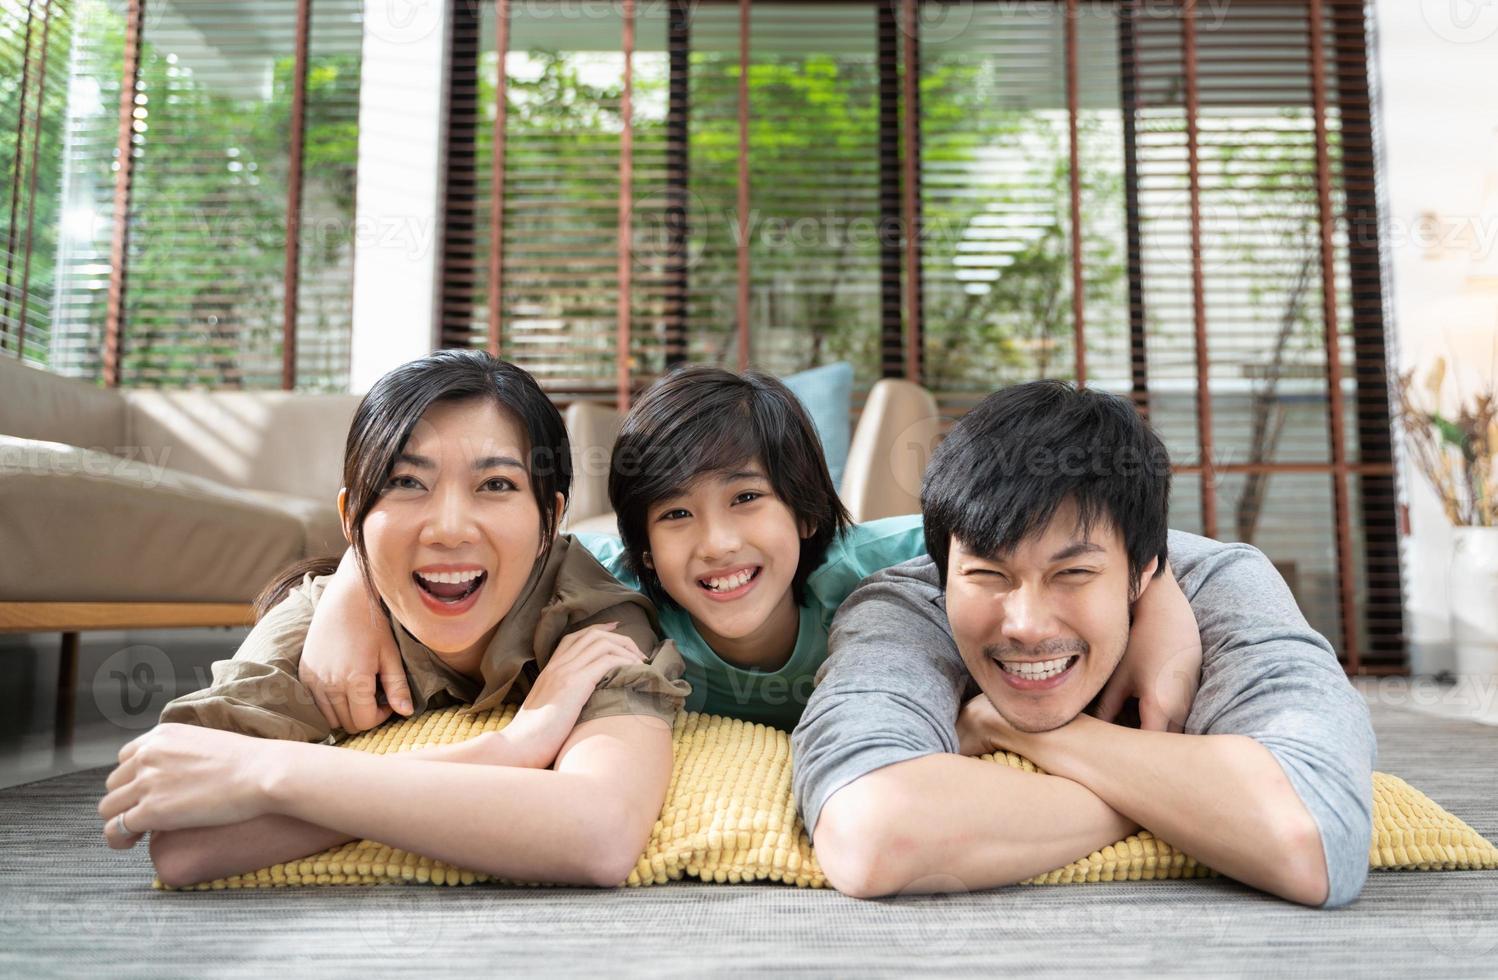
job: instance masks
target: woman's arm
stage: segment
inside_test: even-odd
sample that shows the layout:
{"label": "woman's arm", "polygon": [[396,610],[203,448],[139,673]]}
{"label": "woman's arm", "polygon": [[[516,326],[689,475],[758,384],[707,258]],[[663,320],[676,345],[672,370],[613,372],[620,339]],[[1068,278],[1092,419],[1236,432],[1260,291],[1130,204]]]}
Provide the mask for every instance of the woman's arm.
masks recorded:
{"label": "woman's arm", "polygon": [[[233,824],[156,831],[151,834],[149,850],[159,878],[166,885],[179,887],[251,871],[312,855],[358,838],[349,834],[283,815],[272,814]],[[410,752],[407,757],[433,761],[468,762],[491,765],[528,766],[529,748],[504,738],[504,730],[484,734],[459,744],[436,746]],[[141,835],[120,835],[113,820],[105,829],[110,847],[120,848],[133,846]]]}
{"label": "woman's arm", "polygon": [[[579,724],[566,739],[554,771],[359,753],[321,745],[269,741],[177,725],[162,726],[137,744],[112,776],[99,810],[107,825],[124,812],[133,834],[247,822],[275,814],[354,838],[369,838],[469,869],[517,880],[604,885],[619,885],[637,861],[663,802],[671,771],[671,730],[661,719],[622,714]],[[208,869],[221,875],[263,867],[265,854],[257,852],[249,867]],[[310,829],[298,846],[325,847],[338,841],[330,836],[312,840]],[[260,824],[260,829],[285,830],[294,825]],[[192,877],[172,873],[175,884]]]}
{"label": "woman's arm", "polygon": [[622,883],[638,859],[664,801],[672,760],[670,729],[660,720],[638,716],[612,716],[579,725],[564,747],[555,771],[535,770],[343,753],[321,746],[289,743],[277,746],[264,775],[264,802],[272,811],[421,854],[468,869],[514,880],[612,886]]}

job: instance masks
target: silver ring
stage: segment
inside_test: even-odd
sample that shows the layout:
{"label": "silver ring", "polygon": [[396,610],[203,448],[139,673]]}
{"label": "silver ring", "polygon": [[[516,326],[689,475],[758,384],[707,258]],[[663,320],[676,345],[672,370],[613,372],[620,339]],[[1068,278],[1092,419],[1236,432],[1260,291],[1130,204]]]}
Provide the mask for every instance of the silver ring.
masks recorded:
{"label": "silver ring", "polygon": [[122,836],[133,836],[133,834],[129,829],[125,821],[123,812],[115,818],[118,833]]}

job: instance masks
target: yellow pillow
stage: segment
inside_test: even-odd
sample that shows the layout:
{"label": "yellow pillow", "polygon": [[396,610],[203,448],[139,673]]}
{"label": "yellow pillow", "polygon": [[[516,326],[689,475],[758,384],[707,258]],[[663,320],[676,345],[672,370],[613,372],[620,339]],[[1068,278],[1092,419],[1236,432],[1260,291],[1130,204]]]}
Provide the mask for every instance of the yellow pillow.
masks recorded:
{"label": "yellow pillow", "polygon": [[[723,717],[681,712],[674,723],[674,770],[661,816],[627,884],[657,884],[689,876],[711,882],[777,881],[799,886],[824,887],[826,882],[792,800],[790,739],[782,731]],[[1374,827],[1369,858],[1374,870],[1498,869],[1498,849],[1470,827],[1396,776],[1374,773]],[[407,881],[470,885],[490,877],[366,840],[341,845],[318,854],[251,873],[191,886],[194,890],[299,885],[366,884]],[[1207,877],[1215,873],[1145,830],[1060,868],[1028,880],[1027,884]],[[394,722],[344,741],[345,747],[381,754],[458,741],[504,726],[513,716],[514,706],[473,714],[452,708]],[[1010,752],[983,757],[1029,771],[1039,771],[1032,763]]]}

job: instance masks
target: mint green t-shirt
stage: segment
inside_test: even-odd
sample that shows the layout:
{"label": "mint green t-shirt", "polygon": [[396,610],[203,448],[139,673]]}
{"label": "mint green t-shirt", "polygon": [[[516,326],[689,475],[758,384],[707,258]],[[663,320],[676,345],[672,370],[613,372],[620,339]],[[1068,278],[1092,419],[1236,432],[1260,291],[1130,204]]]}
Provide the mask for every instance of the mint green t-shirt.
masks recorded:
{"label": "mint green t-shirt", "polygon": [[[785,665],[775,672],[747,670],[723,661],[702,638],[687,612],[672,601],[660,608],[660,624],[666,637],[674,640],[683,657],[692,691],[685,704],[688,710],[728,716],[792,730],[812,692],[816,672],[826,658],[828,634],[836,610],[864,578],[876,572],[927,553],[920,515],[909,515],[853,525],[830,545],[823,561],[807,580],[796,647]],[[640,581],[625,568],[623,541],[612,535],[583,533],[574,535],[620,582],[638,590]]]}

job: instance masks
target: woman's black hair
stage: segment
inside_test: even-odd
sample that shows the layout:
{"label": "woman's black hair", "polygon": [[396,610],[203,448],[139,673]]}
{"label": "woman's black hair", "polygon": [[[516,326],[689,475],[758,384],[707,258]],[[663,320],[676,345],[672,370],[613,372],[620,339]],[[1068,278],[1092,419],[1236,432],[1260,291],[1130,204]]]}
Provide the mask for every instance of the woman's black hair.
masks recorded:
{"label": "woman's black hair", "polygon": [[[526,438],[527,467],[531,488],[539,510],[543,550],[537,562],[547,560],[562,514],[556,499],[561,494],[564,507],[571,488],[571,452],[565,427],[559,411],[527,371],[478,349],[440,350],[397,367],[379,379],[359,403],[348,433],[343,467],[344,513],[354,551],[366,581],[371,582],[362,524],[380,497],[395,460],[423,415],[435,403],[487,398],[519,425]],[[257,618],[281,601],[305,574],[330,574],[337,566],[338,558],[320,558],[301,562],[281,574],[255,601]]]}
{"label": "woman's black hair", "polygon": [[1078,389],[1060,381],[1039,381],[1015,385],[991,394],[958,421],[933,455],[923,480],[922,507],[927,549],[945,586],[950,543],[954,537],[976,555],[1006,555],[1027,537],[1044,532],[1059,508],[1069,500],[1076,506],[1083,531],[1102,521],[1118,530],[1124,541],[1132,589],[1142,584],[1139,577],[1152,559],[1160,559],[1156,574],[1165,569],[1171,468],[1165,445],[1128,400],[1094,388]]}
{"label": "woman's black hair", "polygon": [[624,419],[611,459],[609,494],[625,549],[624,564],[642,582],[642,591],[659,604],[673,602],[644,560],[649,550],[647,518],[650,507],[680,493],[703,475],[731,473],[754,460],[762,465],[774,494],[794,512],[799,526],[811,530],[803,539],[791,594],[798,605],[803,604],[806,579],[822,562],[830,544],[851,523],[848,513],[837,495],[815,427],[798,398],[775,377],[752,371],[739,374],[713,367],[686,367],[665,376],[646,390]]}

